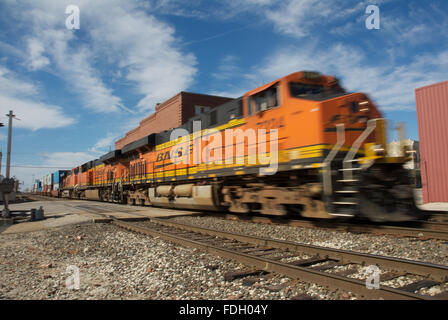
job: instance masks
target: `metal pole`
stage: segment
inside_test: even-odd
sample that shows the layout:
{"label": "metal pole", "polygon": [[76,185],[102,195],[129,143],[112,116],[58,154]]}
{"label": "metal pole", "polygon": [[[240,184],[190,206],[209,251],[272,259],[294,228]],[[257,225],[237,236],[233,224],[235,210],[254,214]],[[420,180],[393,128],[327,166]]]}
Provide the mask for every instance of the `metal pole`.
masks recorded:
{"label": "metal pole", "polygon": [[2,153],[0,150],[0,177],[1,175],[2,161]]}
{"label": "metal pole", "polygon": [[12,135],[12,121],[15,116],[13,113],[13,111],[9,111],[9,114],[7,115],[9,118],[8,137],[8,142],[7,159],[6,178],[9,179],[10,177],[10,167],[11,153]]}
{"label": "metal pole", "polygon": [[[11,153],[12,131],[12,121],[15,116],[11,110],[7,115],[9,118],[8,139],[7,161],[6,175],[6,179],[5,180],[7,184],[11,181],[9,181],[10,175],[10,165]],[[2,195],[4,203],[4,208],[2,212],[3,219],[4,218],[9,219],[11,216],[8,206],[8,201],[9,191],[5,191],[10,189],[9,187],[5,190],[3,190]]]}

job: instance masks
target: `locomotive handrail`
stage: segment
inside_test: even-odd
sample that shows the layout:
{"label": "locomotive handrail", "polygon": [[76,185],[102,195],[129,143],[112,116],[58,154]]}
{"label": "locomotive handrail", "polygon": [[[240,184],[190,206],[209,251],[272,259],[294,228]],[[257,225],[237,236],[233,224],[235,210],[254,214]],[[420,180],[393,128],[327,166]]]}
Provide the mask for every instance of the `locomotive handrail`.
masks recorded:
{"label": "locomotive handrail", "polygon": [[352,168],[352,164],[353,160],[361,145],[375,129],[378,119],[373,119],[368,121],[366,129],[363,132],[356,140],[353,144],[351,148],[344,159],[343,164],[343,172],[344,180],[351,180],[353,177],[353,173]]}
{"label": "locomotive handrail", "polygon": [[341,148],[345,141],[345,131],[344,124],[337,124],[336,127],[337,136],[337,140],[336,144],[332,149],[324,161],[324,172],[323,177],[324,191],[324,195],[329,196],[331,195],[332,191],[331,165],[331,163]]}

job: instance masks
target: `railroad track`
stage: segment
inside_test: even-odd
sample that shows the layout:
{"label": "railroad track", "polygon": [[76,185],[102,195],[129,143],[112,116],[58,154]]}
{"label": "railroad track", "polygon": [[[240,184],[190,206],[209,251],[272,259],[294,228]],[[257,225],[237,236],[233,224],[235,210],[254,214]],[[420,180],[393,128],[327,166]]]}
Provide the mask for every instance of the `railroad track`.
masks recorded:
{"label": "railroad track", "polygon": [[33,194],[24,194],[24,198],[25,197],[31,200],[38,201],[60,201],[69,200],[71,199],[61,198],[57,198],[48,196]]}
{"label": "railroad track", "polygon": [[[413,293],[422,288],[428,288],[445,284],[448,280],[448,267],[440,265],[366,254],[271,239],[209,229],[159,218],[153,218],[145,222],[134,223],[121,221],[104,213],[99,213],[93,208],[91,212],[108,219],[115,225],[127,230],[159,238],[188,247],[201,249],[210,254],[237,261],[251,268],[247,274],[251,275],[263,272],[273,272],[306,282],[313,283],[332,288],[353,292],[362,298],[373,299],[404,299],[409,300],[448,299],[446,292],[434,297]],[[403,276],[415,275],[420,279],[401,288],[393,288],[381,285],[378,289],[367,289],[365,281],[348,277],[348,275],[357,273],[360,268],[369,265],[377,265],[382,270],[389,270],[381,276],[383,282]],[[332,272],[340,267],[345,270]]]}
{"label": "railroad track", "polygon": [[430,221],[437,222],[444,222],[448,223],[448,212],[446,213],[436,213],[432,214]]}
{"label": "railroad track", "polygon": [[[448,222],[444,219],[448,219],[448,214],[434,214],[435,221],[419,221],[393,225],[366,224],[357,222],[317,220],[308,220],[288,219],[276,217],[270,217],[255,215],[248,215],[225,213],[208,212],[203,214],[205,215],[232,220],[240,221],[244,221],[256,223],[269,223],[292,226],[294,227],[319,228],[335,231],[359,233],[366,233],[380,235],[390,235],[402,237],[413,237],[421,240],[434,239],[448,241]],[[30,195],[29,198],[37,200],[63,201],[69,199],[60,199],[46,196],[36,195]]]}
{"label": "railroad track", "polygon": [[[434,297],[414,293],[423,288],[429,288],[441,285],[447,285],[448,277],[448,267],[440,265],[412,261],[403,259],[380,256],[290,242],[227,232],[195,226],[163,219],[152,218],[145,222],[134,223],[121,221],[109,215],[108,211],[115,210],[93,206],[80,206],[85,210],[100,217],[99,221],[104,222],[108,221],[124,229],[156,237],[185,246],[201,249],[211,254],[237,261],[246,265],[252,269],[249,275],[265,272],[273,272],[306,282],[312,283],[352,292],[363,298],[372,299],[448,299],[448,292],[444,292]],[[381,271],[379,289],[368,289],[364,280],[349,277],[369,265],[377,265]],[[416,277],[415,281],[400,288],[393,288],[380,284],[403,276],[408,277]]]}
{"label": "railroad track", "polygon": [[335,231],[359,233],[365,233],[381,235],[390,235],[402,237],[414,237],[423,240],[431,239],[448,240],[448,222],[424,221],[419,221],[398,225],[389,225],[367,224],[355,222],[330,221],[322,220],[307,220],[287,219],[275,217],[270,217],[254,215],[240,215],[224,213],[207,213],[206,215],[224,219],[239,221],[245,221],[255,223],[264,223],[284,225],[296,227],[313,228],[320,228]]}

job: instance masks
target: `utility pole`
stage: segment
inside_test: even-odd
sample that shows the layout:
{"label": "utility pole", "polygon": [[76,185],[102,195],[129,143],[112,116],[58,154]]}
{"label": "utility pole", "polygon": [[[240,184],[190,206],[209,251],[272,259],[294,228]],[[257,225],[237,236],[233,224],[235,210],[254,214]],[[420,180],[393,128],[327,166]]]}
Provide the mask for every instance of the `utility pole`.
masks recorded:
{"label": "utility pole", "polygon": [[11,216],[8,206],[8,197],[10,193],[14,191],[14,180],[10,181],[10,165],[11,155],[12,133],[12,121],[15,116],[11,110],[6,116],[10,117],[9,118],[8,139],[7,161],[6,178],[2,181],[1,190],[4,203],[4,208],[2,212],[3,218],[9,219]]}
{"label": "utility pole", "polygon": [[[3,155],[1,151],[0,152],[0,175],[1,177],[1,173],[2,161],[2,157]],[[0,127],[4,127],[4,124],[2,123],[0,123]]]}
{"label": "utility pole", "polygon": [[15,116],[13,113],[13,111],[9,111],[9,114],[5,115],[9,117],[8,137],[8,138],[7,160],[6,177],[8,180],[10,177],[10,168],[11,154],[12,134],[12,121]]}

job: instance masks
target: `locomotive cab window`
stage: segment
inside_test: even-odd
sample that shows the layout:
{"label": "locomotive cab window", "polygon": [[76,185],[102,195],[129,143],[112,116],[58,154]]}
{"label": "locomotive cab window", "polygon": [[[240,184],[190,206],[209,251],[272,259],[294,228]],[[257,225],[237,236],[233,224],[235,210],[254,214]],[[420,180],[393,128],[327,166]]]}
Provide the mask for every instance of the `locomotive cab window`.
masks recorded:
{"label": "locomotive cab window", "polygon": [[307,84],[295,82],[291,82],[289,84],[291,96],[295,98],[298,98],[317,101],[324,100],[346,94],[346,92],[338,85],[333,86],[329,87],[326,87],[320,84]]}
{"label": "locomotive cab window", "polygon": [[218,111],[214,110],[210,113],[210,125],[212,126],[217,124],[218,123],[217,112]]}
{"label": "locomotive cab window", "polygon": [[278,107],[279,105],[279,86],[273,86],[261,92],[249,97],[248,102],[248,114],[256,113]]}

